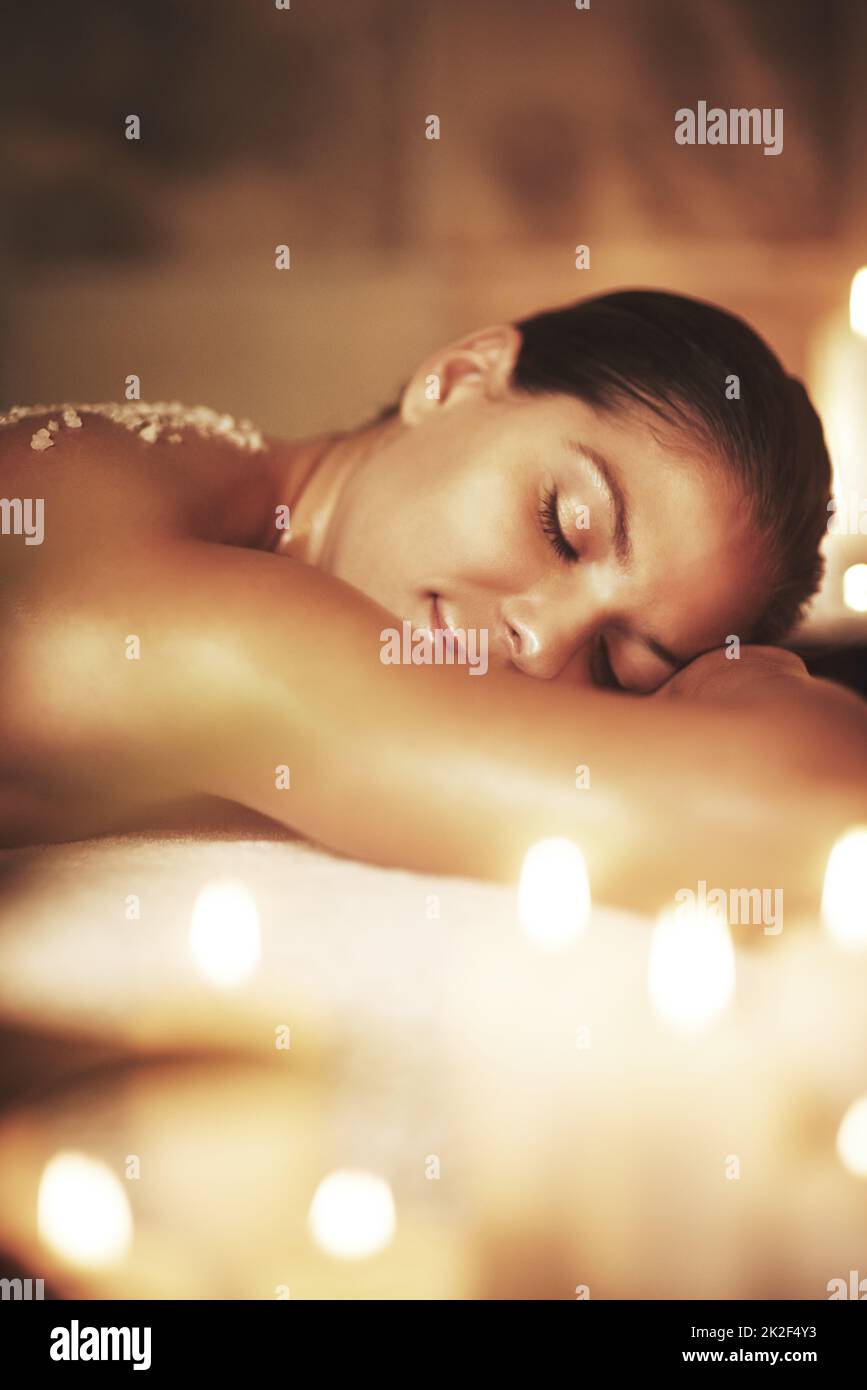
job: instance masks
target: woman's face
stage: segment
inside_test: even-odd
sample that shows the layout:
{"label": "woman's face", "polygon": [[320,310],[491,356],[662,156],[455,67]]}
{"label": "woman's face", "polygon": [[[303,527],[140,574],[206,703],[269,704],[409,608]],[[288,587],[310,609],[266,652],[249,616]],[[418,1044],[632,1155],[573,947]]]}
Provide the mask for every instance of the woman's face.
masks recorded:
{"label": "woman's face", "polygon": [[737,634],[744,641],[762,605],[761,547],[741,497],[723,468],[707,466],[685,437],[662,439],[659,419],[641,409],[601,412],[571,396],[531,396],[491,386],[490,374],[461,370],[448,378],[448,398],[429,402],[406,388],[400,424],[353,470],[330,520],[320,564],[418,628],[487,629],[489,665],[510,665],[533,677],[622,687],[637,693],[652,693],[688,660]]}

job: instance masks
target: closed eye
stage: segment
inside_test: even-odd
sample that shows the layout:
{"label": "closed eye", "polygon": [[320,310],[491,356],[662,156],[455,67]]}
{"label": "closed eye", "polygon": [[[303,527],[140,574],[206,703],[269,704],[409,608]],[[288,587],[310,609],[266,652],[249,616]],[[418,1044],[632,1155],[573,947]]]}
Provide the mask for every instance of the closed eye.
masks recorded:
{"label": "closed eye", "polygon": [[552,489],[547,492],[540,505],[540,522],[543,531],[557,555],[567,564],[574,564],[580,560],[580,555],[565,537],[560,521],[557,489]]}

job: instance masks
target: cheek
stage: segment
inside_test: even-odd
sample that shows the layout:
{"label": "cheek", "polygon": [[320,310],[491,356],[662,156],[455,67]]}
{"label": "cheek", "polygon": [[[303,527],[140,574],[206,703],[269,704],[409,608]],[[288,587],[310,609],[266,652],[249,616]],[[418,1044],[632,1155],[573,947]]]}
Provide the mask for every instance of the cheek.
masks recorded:
{"label": "cheek", "polygon": [[452,477],[448,488],[439,492],[432,508],[433,524],[438,533],[437,560],[452,572],[471,582],[505,591],[524,587],[533,565],[538,562],[538,544],[533,528],[534,519],[533,502],[527,482],[498,462],[486,466],[477,466]]}
{"label": "cheek", "polygon": [[334,573],[363,589],[375,584],[395,595],[407,595],[429,587],[444,592],[475,586],[504,593],[525,588],[539,559],[535,499],[528,474],[509,461],[502,447],[467,458],[440,459],[416,455],[387,470],[361,479],[346,499],[334,532]]}
{"label": "cheek", "polygon": [[457,540],[447,511],[451,501],[449,495],[416,475],[405,481],[393,472],[387,477],[377,476],[364,479],[344,499],[341,513],[332,529],[328,570],[395,612],[414,612],[414,603],[422,591],[434,587],[442,574],[463,560],[462,539]]}

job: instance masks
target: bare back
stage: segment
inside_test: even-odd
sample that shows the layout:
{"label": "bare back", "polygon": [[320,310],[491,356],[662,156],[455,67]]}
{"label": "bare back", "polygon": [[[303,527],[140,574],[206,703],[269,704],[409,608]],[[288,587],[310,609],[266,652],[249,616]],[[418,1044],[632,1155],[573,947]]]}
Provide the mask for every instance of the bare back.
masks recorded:
{"label": "bare back", "polygon": [[[58,737],[39,695],[50,687],[50,671],[56,670],[62,687],[67,641],[113,626],[119,655],[126,637],[140,630],[151,580],[182,591],[185,575],[166,568],[178,542],[188,540],[255,549],[267,548],[280,486],[282,454],[252,428],[205,410],[180,412],[180,408],[115,407],[117,418],[76,405],[21,415],[0,424],[0,732],[0,839],[16,838],[24,823],[26,834],[62,834],[80,823],[70,803],[68,820],[57,798],[65,740]],[[69,721],[76,719],[74,682],[69,687]],[[32,773],[45,762],[44,790]],[[69,785],[70,802],[82,789]]]}

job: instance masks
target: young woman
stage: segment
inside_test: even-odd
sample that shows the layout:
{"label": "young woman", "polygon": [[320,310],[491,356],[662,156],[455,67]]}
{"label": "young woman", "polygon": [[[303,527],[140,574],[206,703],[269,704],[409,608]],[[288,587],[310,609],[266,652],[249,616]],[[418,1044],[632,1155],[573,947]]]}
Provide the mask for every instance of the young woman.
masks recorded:
{"label": "young woman", "polygon": [[[867,707],[852,693],[809,677],[799,659],[774,646],[796,621],[819,579],[831,475],[819,422],[804,393],[746,324],[705,303],[664,293],[627,291],[466,336],[419,365],[393,408],[357,431],[291,443],[264,439],[244,422],[175,406],[52,406],[9,411],[0,428],[0,487],[8,502],[43,501],[44,537],[0,536],[0,836],[7,843],[78,837],[149,822],[173,805],[213,797],[244,804],[345,855],[426,871],[512,877],[528,844],[546,835],[566,835],[584,848],[597,894],[651,906],[682,883],[771,884],[814,899],[831,839],[867,811]],[[486,673],[457,662],[383,660],[387,632],[470,632],[486,645]]]}

